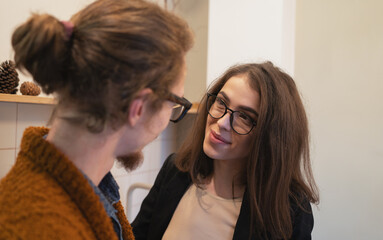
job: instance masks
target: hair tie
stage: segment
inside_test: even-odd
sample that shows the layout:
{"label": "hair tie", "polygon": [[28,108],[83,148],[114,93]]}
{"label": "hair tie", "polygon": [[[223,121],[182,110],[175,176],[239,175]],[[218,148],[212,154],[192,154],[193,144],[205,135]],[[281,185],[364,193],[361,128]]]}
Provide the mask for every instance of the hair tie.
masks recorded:
{"label": "hair tie", "polygon": [[67,40],[69,40],[71,37],[73,32],[74,24],[72,22],[68,21],[61,21],[61,22],[63,25],[65,29],[66,33]]}

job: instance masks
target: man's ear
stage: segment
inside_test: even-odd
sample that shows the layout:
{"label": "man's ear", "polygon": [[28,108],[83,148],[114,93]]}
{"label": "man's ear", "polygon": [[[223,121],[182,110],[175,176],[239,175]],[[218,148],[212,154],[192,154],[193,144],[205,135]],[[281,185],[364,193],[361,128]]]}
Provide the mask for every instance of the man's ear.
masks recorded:
{"label": "man's ear", "polygon": [[152,94],[153,92],[150,88],[145,88],[140,91],[132,101],[130,105],[129,111],[128,122],[130,126],[135,126],[139,121],[142,117],[146,109],[147,105],[147,101],[148,96]]}

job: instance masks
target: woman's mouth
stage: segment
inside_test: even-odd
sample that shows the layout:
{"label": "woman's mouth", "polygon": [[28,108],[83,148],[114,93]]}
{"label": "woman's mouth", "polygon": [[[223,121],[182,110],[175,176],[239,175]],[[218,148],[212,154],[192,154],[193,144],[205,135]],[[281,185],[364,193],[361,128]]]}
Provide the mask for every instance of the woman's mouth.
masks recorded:
{"label": "woman's mouth", "polygon": [[231,144],[231,142],[222,137],[212,130],[211,129],[210,136],[210,140],[215,143],[224,144]]}

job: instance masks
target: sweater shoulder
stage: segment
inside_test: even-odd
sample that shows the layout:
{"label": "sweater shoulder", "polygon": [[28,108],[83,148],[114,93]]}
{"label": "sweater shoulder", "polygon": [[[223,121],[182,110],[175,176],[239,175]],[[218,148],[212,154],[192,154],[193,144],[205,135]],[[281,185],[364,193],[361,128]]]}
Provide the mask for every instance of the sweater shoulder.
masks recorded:
{"label": "sweater shoulder", "polygon": [[70,197],[57,183],[54,179],[44,172],[40,171],[22,160],[17,163],[0,183],[0,226],[3,228],[0,235],[0,239],[6,234],[13,236],[17,239],[59,239],[72,237],[76,239],[79,233],[84,235],[93,236],[94,234],[83,217],[82,214]]}

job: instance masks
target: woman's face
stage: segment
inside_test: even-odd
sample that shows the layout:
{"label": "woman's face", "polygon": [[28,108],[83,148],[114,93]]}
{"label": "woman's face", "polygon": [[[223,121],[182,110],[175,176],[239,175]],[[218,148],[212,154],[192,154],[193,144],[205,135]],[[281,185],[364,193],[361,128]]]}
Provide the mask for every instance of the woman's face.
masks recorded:
{"label": "woman's face", "polygon": [[[254,129],[247,135],[240,135],[232,130],[230,123],[230,116],[231,112],[229,110],[221,119],[215,119],[208,115],[205,132],[205,138],[203,144],[203,149],[206,155],[215,160],[224,160],[233,161],[234,164],[241,164],[243,159],[247,157],[250,151],[250,144],[251,140],[254,136]],[[235,111],[241,111],[256,121],[257,119],[255,112],[259,112],[260,101],[260,97],[258,92],[252,89],[248,83],[247,77],[239,75],[232,77],[228,80],[220,91],[217,96],[223,100],[227,107]]]}

